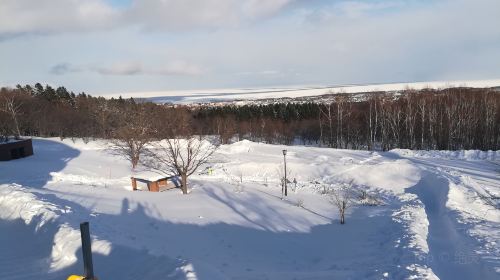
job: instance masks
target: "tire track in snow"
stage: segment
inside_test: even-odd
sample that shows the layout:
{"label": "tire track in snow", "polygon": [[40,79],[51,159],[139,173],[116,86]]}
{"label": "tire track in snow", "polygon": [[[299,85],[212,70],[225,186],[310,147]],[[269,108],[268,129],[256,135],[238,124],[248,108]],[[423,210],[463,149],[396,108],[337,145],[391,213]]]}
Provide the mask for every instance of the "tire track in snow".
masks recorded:
{"label": "tire track in snow", "polygon": [[427,262],[437,276],[441,279],[498,279],[498,274],[481,262],[479,257],[474,251],[476,247],[476,241],[458,230],[449,210],[447,209],[446,204],[448,198],[449,186],[448,180],[429,171],[423,171],[422,178],[418,184],[408,190],[408,192],[416,194],[425,205],[425,209],[429,223],[429,229],[427,241],[429,246],[429,256]]}

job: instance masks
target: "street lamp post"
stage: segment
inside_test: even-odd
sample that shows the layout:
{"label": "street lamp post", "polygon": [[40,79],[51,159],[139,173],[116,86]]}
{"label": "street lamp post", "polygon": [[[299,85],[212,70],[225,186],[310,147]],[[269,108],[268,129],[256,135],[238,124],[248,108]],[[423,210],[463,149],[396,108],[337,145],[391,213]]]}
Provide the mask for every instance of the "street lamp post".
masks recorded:
{"label": "street lamp post", "polygon": [[287,175],[286,162],[286,158],[287,150],[283,150],[282,153],[283,151],[284,161],[284,195],[287,196]]}

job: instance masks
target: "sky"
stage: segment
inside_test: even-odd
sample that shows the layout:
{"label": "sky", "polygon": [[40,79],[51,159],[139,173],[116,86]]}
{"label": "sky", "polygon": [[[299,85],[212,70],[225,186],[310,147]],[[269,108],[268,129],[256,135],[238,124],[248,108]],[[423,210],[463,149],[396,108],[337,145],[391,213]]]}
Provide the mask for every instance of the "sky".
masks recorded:
{"label": "sky", "polygon": [[0,86],[41,83],[65,87],[74,91],[101,95],[131,92],[194,89],[239,88],[309,85],[318,86],[401,82],[494,79],[500,79],[500,0],[239,0],[0,0]]}

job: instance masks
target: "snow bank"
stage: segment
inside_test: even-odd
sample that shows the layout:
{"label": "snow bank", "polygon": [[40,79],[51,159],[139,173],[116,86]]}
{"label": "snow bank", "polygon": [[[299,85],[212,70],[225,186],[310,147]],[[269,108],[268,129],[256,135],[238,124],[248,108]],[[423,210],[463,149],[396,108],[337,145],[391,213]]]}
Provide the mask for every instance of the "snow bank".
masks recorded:
{"label": "snow bank", "polygon": [[105,188],[109,186],[124,186],[124,189],[130,189],[130,177],[116,178],[106,178],[89,176],[72,174],[68,174],[60,172],[50,172],[51,180],[47,183],[54,184],[59,182],[63,182],[68,184],[89,186],[94,187],[100,187]]}
{"label": "snow bank", "polygon": [[466,150],[450,151],[444,150],[432,150],[428,151],[422,150],[396,149],[390,151],[402,156],[414,157],[429,158],[454,159],[465,160],[481,160],[500,161],[500,151],[496,151]]}
{"label": "snow bank", "polygon": [[469,235],[473,237],[481,243],[477,249],[477,253],[489,262],[493,262],[497,273],[500,273],[500,217],[499,210],[490,205],[487,205],[479,196],[480,191],[473,179],[468,176],[461,176],[457,183],[450,182],[450,189],[446,206],[450,209],[454,210],[458,215],[458,220],[463,226]]}
{"label": "snow bank", "polygon": [[392,213],[393,220],[404,225],[410,234],[409,238],[408,247],[417,249],[417,253],[429,254],[429,250],[427,242],[428,230],[429,225],[423,203],[419,200],[417,196],[413,194],[405,194],[400,196],[400,199],[405,202],[400,209]]}
{"label": "snow bank", "polygon": [[216,152],[217,162],[211,168],[211,176],[223,179],[250,181],[254,182],[279,184],[279,178],[283,176],[283,148],[288,151],[286,158],[287,162],[288,177],[290,181],[297,180],[299,188],[308,191],[321,192],[324,184],[333,185],[352,181],[354,184],[404,194],[404,190],[416,184],[420,178],[420,170],[407,159],[393,160],[384,159],[379,153],[310,147],[269,145],[244,140],[228,145],[224,145]]}
{"label": "snow bank", "polygon": [[356,166],[340,175],[345,180],[350,180],[352,179],[355,184],[362,185],[385,190],[390,191],[396,194],[400,193],[404,193],[405,189],[413,186],[420,180],[420,170],[409,162],[408,160],[397,160],[392,162],[383,162],[375,164],[362,165]]}
{"label": "snow bank", "polygon": [[406,193],[398,196],[401,203],[401,207],[392,213],[392,219],[403,226],[406,234],[402,235],[397,241],[396,247],[402,246],[405,252],[413,254],[415,263],[406,266],[406,269],[412,273],[408,279],[439,279],[434,273],[431,268],[427,266],[427,261],[429,257],[429,248],[427,243],[429,222],[425,210],[424,205],[415,194]]}

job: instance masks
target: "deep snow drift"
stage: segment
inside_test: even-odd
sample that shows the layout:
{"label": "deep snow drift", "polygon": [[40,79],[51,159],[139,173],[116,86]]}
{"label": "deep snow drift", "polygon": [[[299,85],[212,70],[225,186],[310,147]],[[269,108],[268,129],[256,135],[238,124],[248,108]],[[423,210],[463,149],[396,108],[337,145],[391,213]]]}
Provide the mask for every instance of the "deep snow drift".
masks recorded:
{"label": "deep snow drift", "polygon": [[[83,143],[79,140],[34,139],[35,156],[0,164],[0,279],[63,279],[69,274],[82,272],[78,224],[90,220],[93,243],[95,273],[102,279],[435,279],[496,279],[500,274],[500,215],[497,198],[500,194],[500,154],[496,152],[420,152],[397,150],[384,153],[294,146],[290,147],[262,144],[245,141],[222,146],[207,165],[190,179],[190,195],[182,195],[180,190],[152,193],[141,191],[131,192],[130,180],[132,173],[127,162],[113,155],[102,142]],[[345,224],[340,226],[338,212],[325,193],[332,189],[351,180],[358,191],[365,190],[371,200],[362,200],[349,210]],[[288,149],[287,162],[291,183],[288,197],[282,201],[279,176],[283,167],[282,149]]]}

